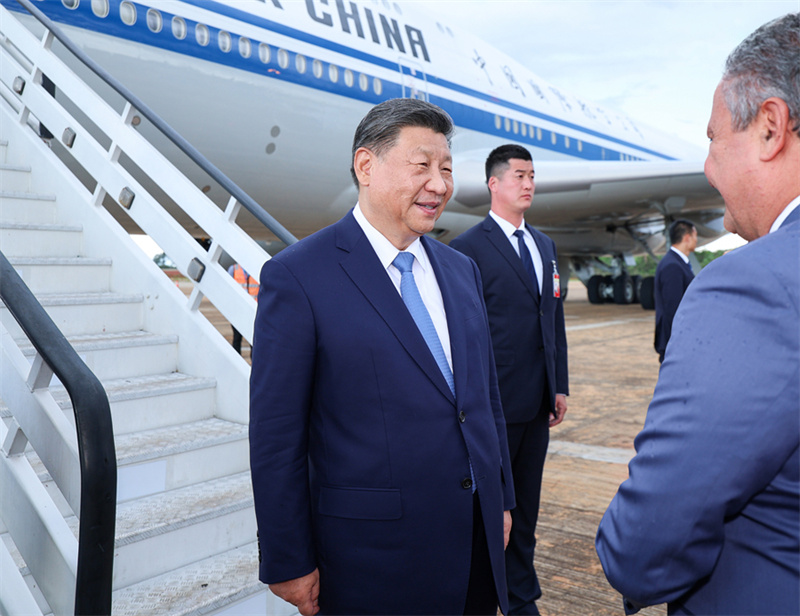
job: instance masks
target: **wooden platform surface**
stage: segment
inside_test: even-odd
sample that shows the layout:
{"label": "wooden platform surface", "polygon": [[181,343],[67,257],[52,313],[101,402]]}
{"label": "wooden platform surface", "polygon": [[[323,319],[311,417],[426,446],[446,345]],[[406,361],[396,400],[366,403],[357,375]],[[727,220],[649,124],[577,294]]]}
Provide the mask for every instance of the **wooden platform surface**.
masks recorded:
{"label": "wooden platform surface", "polygon": [[[607,583],[594,548],[594,539],[598,523],[621,482],[627,478],[627,460],[634,454],[633,441],[642,426],[657,378],[659,364],[653,347],[654,313],[637,306],[589,305],[583,285],[572,280],[565,308],[569,357],[570,393],[566,418],[562,424],[551,430],[551,443],[544,472],[542,502],[537,532],[536,566],[543,592],[538,608],[547,616],[619,616],[623,613],[621,597]],[[231,327],[205,299],[200,309],[227,339],[231,340]],[[645,616],[661,616],[667,613],[664,605],[649,608],[639,613]],[[249,360],[250,348],[244,340],[243,356]],[[190,284],[183,282],[178,285],[188,294]]]}

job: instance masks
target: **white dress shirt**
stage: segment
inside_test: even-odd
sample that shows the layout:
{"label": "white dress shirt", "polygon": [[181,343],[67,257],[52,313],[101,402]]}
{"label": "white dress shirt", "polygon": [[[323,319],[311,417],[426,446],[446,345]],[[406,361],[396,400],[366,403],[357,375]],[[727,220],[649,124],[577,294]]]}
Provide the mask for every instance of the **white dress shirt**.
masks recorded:
{"label": "white dress shirt", "polygon": [[[453,369],[449,332],[441,292],[429,258],[418,237],[404,252],[411,252],[415,257],[412,270],[417,288],[434,325],[451,370]],[[355,219],[365,234],[390,279],[399,293],[402,274],[392,263],[400,251],[366,219],[357,203],[353,211]]]}
{"label": "white dress shirt", "polygon": [[671,246],[670,249],[676,253],[686,264],[689,264],[689,258],[684,253],[674,246]]}
{"label": "white dress shirt", "polygon": [[792,201],[791,201],[773,223],[770,229],[770,233],[776,231],[782,224],[785,220],[800,204],[800,194]]}
{"label": "white dress shirt", "polygon": [[542,291],[543,273],[543,265],[541,255],[532,236],[525,226],[524,219],[519,228],[514,227],[511,223],[502,218],[490,210],[489,214],[495,220],[509,240],[515,252],[519,255],[519,250],[518,239],[513,233],[518,230],[523,231],[525,244],[530,252],[536,274],[540,296]]}

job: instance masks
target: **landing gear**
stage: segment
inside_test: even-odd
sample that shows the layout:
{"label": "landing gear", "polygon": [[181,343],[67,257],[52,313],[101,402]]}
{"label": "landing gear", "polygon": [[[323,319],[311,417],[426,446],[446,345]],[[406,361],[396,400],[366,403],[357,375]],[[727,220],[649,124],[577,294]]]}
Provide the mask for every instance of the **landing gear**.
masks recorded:
{"label": "landing gear", "polygon": [[632,279],[628,274],[623,274],[613,279],[613,299],[615,304],[630,304],[634,302],[635,298],[635,292]]}
{"label": "landing gear", "polygon": [[608,276],[595,275],[589,278],[587,285],[587,293],[590,303],[595,304],[607,303],[624,304],[631,304],[637,301],[638,277],[625,274],[616,277]]}
{"label": "landing gear", "polygon": [[643,309],[648,310],[655,310],[654,291],[654,277],[650,276],[642,279],[640,294],[640,301]]}
{"label": "landing gear", "polygon": [[594,275],[588,280],[587,287],[587,293],[590,304],[600,304],[609,301],[609,297],[613,297],[613,288],[610,289],[607,279],[612,278],[608,276]]}

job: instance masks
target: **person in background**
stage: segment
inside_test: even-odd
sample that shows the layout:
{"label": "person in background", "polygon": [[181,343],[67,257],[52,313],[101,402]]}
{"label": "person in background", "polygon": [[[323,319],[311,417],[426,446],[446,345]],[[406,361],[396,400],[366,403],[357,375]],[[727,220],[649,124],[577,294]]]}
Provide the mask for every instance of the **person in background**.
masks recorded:
{"label": "person in background", "polygon": [[[257,301],[258,299],[259,284],[257,280],[249,275],[237,262],[229,267],[227,271],[244,290]],[[233,335],[232,338],[232,346],[237,353],[241,355],[242,339],[242,334],[236,328],[232,326]]]}
{"label": "person in background", "polygon": [[670,248],[658,264],[655,275],[654,292],[656,325],[654,347],[659,356],[659,361],[663,362],[665,350],[671,334],[673,319],[682,298],[694,277],[689,261],[689,256],[697,247],[697,228],[690,221],[681,219],[673,222],[669,228]]}
{"label": "person in background", "polygon": [[549,439],[549,429],[562,421],[567,408],[568,383],[566,334],[555,245],[552,240],[525,222],[524,215],[531,205],[535,188],[533,163],[529,152],[521,146],[510,144],[498,147],[490,153],[485,164],[486,178],[491,200],[491,210],[485,220],[451,241],[450,246],[472,258],[481,272],[483,294],[487,309],[511,458],[517,506],[512,512],[512,528],[506,559],[510,614],[539,614],[536,602],[542,593],[534,565],[535,532],[538,515],[543,470]]}

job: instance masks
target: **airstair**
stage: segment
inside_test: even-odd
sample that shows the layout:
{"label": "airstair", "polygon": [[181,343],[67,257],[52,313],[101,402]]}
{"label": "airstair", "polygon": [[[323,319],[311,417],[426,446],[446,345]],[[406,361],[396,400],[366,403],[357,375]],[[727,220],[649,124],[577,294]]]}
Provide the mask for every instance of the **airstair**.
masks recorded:
{"label": "airstair", "polygon": [[[222,210],[171,165],[136,128],[150,112],[132,96],[114,108],[83,82],[51,49],[61,33],[51,24],[35,35],[0,6],[0,254],[11,267],[0,280],[0,432],[0,614],[73,614],[108,590],[112,614],[293,614],[296,610],[268,593],[257,579],[256,529],[249,473],[247,430],[249,366],[197,309],[205,297],[251,341],[255,303],[229,276],[219,261],[230,257],[254,273],[269,256],[234,222],[241,207],[253,204],[233,186],[228,206]],[[26,331],[14,315],[6,292],[16,280],[15,271],[102,386],[110,410],[116,465],[116,489],[113,484],[114,460],[98,460],[84,432],[103,423],[102,407],[87,415],[50,361],[57,335]],[[116,219],[127,215],[162,247],[194,285],[188,298],[144,255]],[[81,519],[103,505],[111,508],[111,520],[93,525],[113,530],[113,560],[106,548],[101,567],[88,555]],[[81,499],[83,476],[102,462],[111,467],[112,479],[105,488],[110,504]],[[212,241],[206,250],[173,218],[152,185],[166,193],[171,208],[194,221]],[[39,137],[40,121],[55,136],[49,143]],[[55,97],[42,86],[43,74],[57,86]],[[15,307],[23,317],[34,309]]]}

